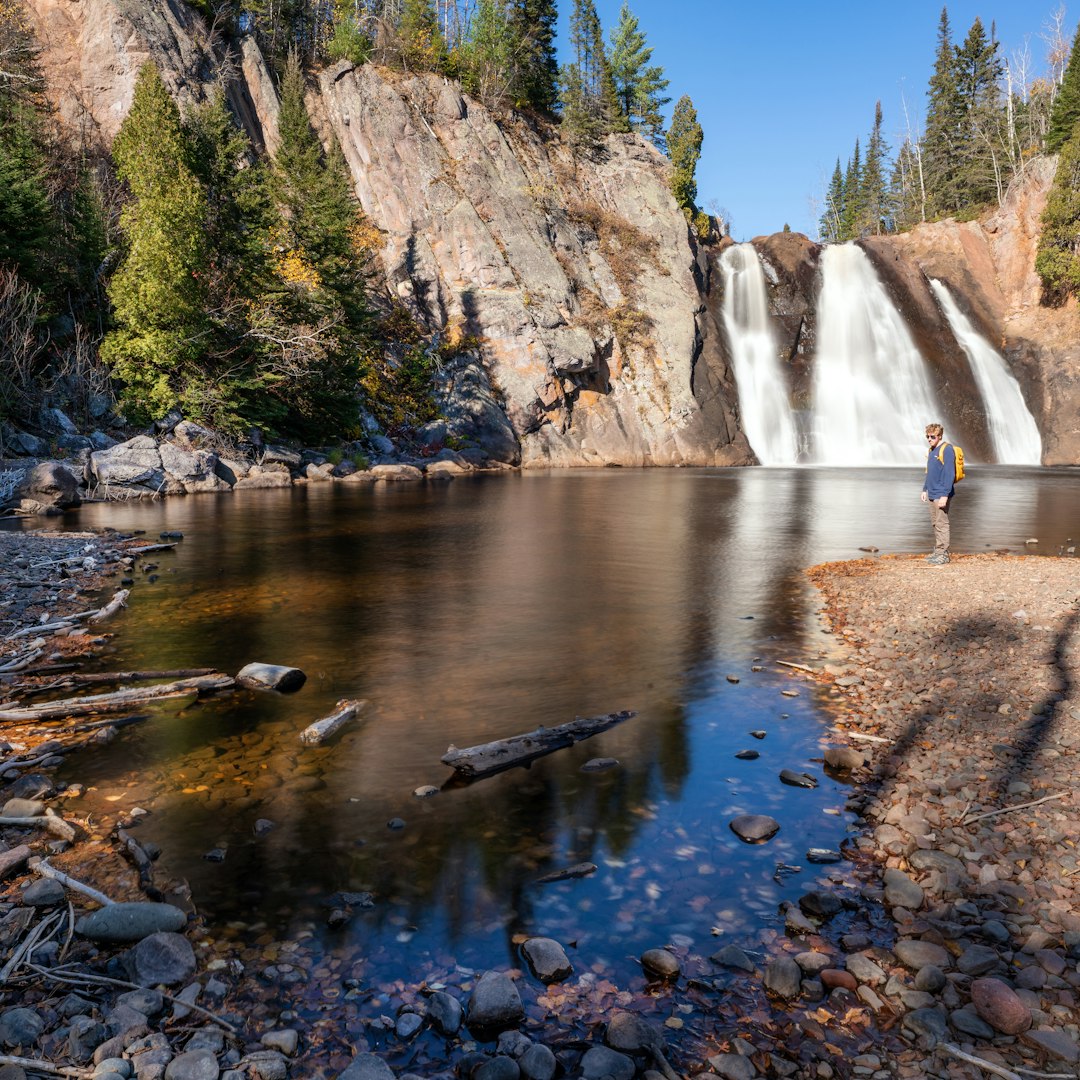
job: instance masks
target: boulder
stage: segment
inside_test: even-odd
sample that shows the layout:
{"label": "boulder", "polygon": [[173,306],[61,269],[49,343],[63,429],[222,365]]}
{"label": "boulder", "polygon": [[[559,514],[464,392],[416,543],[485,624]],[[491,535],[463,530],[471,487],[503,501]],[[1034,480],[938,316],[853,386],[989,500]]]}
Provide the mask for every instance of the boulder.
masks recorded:
{"label": "boulder", "polygon": [[186,938],[177,933],[161,932],[152,934],[138,942],[125,956],[125,963],[132,982],[145,987],[151,987],[161,984],[168,986],[186,981],[195,973],[197,965],[192,947]]}
{"label": "boulder", "polygon": [[485,972],[477,981],[469,999],[467,1014],[469,1027],[474,1033],[504,1030],[517,1025],[524,1018],[524,1010],[518,990],[511,979],[504,972]]}
{"label": "boulder", "polygon": [[181,485],[185,493],[228,490],[229,485],[216,473],[217,454],[206,450],[187,450],[168,442],[163,442],[159,448],[162,465],[169,479]]}
{"label": "boulder", "polygon": [[641,957],[641,963],[646,975],[655,979],[668,980],[677,979],[681,973],[681,966],[677,958],[669,950],[661,948],[645,950]]}
{"label": "boulder", "polygon": [[581,1076],[586,1080],[632,1080],[636,1072],[636,1065],[633,1059],[608,1047],[602,1046],[592,1046],[583,1056],[580,1064]]}
{"label": "boulder", "polygon": [[825,766],[838,772],[847,772],[862,767],[865,760],[865,755],[851,747],[845,746],[843,747],[830,747],[825,749],[823,754]]}
{"label": "boulder", "polygon": [[802,971],[794,959],[788,956],[780,956],[769,963],[766,968],[764,979],[764,984],[767,989],[778,996],[785,999],[792,999],[798,996],[801,989]]}
{"label": "boulder", "polygon": [[980,978],[973,981],[970,988],[972,1001],[979,1016],[994,1029],[1006,1035],[1018,1035],[1028,1030],[1032,1025],[1031,1010],[1008,984],[997,978]]}
{"label": "boulder", "polygon": [[428,998],[427,1007],[427,1015],[437,1031],[447,1037],[452,1037],[460,1030],[464,1013],[463,1007],[457,999],[443,991],[437,991]]}
{"label": "boulder", "polygon": [[764,815],[757,815],[748,814],[738,816],[729,823],[731,829],[743,841],[749,843],[762,843],[768,840],[779,831],[780,825],[774,818]]}
{"label": "boulder", "polygon": [[372,467],[370,471],[371,476],[377,481],[390,482],[415,481],[423,478],[423,473],[419,468],[405,464],[379,464]]}
{"label": "boulder", "polygon": [[26,474],[18,490],[23,497],[37,501],[46,506],[52,506],[63,509],[80,505],[79,485],[75,476],[63,465],[54,461],[46,461],[38,464]]}
{"label": "boulder", "polygon": [[[233,485],[235,489],[264,489],[288,487],[292,482],[291,475],[287,469],[282,466],[272,465],[254,465],[249,468],[245,475],[237,477]],[[228,482],[227,476],[223,478]]]}
{"label": "boulder", "polygon": [[264,450],[260,459],[260,465],[264,467],[275,465],[283,466],[290,471],[299,470],[302,464],[302,457],[299,452],[277,445],[267,445]]}
{"label": "boulder", "polygon": [[166,478],[157,442],[150,436],[139,436],[105,450],[91,452],[87,478],[104,487],[116,486],[140,488],[156,493],[166,485]]}
{"label": "boulder", "polygon": [[541,981],[549,984],[563,981],[572,974],[573,969],[564,949],[557,941],[544,937],[535,937],[527,940],[522,947],[522,952],[533,974]]}

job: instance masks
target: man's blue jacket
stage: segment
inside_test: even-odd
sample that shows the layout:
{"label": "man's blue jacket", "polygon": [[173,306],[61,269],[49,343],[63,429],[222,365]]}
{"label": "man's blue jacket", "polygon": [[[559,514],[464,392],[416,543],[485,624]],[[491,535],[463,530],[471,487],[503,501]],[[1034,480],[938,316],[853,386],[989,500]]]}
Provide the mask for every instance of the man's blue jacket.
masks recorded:
{"label": "man's blue jacket", "polygon": [[[954,493],[955,465],[955,452],[950,444],[943,442],[937,448],[929,449],[924,487],[929,500],[933,501],[943,496],[951,497]],[[938,456],[939,450],[943,451],[941,461]]]}

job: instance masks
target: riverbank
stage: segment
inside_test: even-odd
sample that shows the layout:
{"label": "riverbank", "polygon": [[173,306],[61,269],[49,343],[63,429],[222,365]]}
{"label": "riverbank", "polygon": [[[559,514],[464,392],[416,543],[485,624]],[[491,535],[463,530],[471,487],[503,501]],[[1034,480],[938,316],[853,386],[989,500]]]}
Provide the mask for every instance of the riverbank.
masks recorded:
{"label": "riverbank", "polygon": [[897,940],[891,948],[851,951],[842,964],[858,996],[880,1015],[898,1019],[910,1045],[898,1058],[901,1076],[979,1075],[974,1066],[950,1066],[946,1044],[1007,1069],[1034,1068],[1075,1076],[1080,1058],[1080,805],[1076,785],[1080,738],[1080,564],[1071,559],[963,555],[941,569],[909,557],[825,564],[808,572],[825,598],[825,613],[841,647],[839,661],[829,667],[839,733],[873,760],[850,804],[867,828],[857,848],[881,872],[882,882],[864,895],[888,912]]}
{"label": "riverbank", "polygon": [[[144,901],[154,890],[185,918],[147,935],[162,945],[149,972],[141,968],[144,943],[87,938],[59,920],[35,948],[34,968],[16,963],[4,987],[0,1031],[14,1056],[24,1037],[27,1056],[75,1068],[106,1060],[137,1080],[308,1076],[389,1079],[388,1059],[401,1074],[517,1077],[632,1075],[658,1065],[657,1048],[680,1076],[977,1076],[978,1070],[948,1057],[942,1046],[993,1061],[1056,1073],[1075,1069],[1079,923],[1074,922],[1077,814],[1074,796],[1078,570],[1076,560],[976,556],[937,570],[912,557],[837,563],[814,569],[839,654],[789,677],[821,680],[836,712],[837,730],[826,737],[831,768],[853,767],[850,803],[867,825],[812,889],[744,949],[729,944],[709,957],[708,939],[649,950],[647,986],[619,986],[584,969],[548,988],[524,971],[498,972],[507,1028],[496,1044],[477,1043],[469,1029],[482,979],[455,970],[453,985],[428,985],[406,970],[394,986],[368,987],[345,958],[309,965],[302,941],[260,940],[248,951],[214,940],[195,914],[199,900],[154,879],[152,846],[138,843],[139,809],[117,804],[115,813],[81,814],[79,785],[52,787],[49,766],[57,763],[57,728],[36,722],[4,731],[23,767],[7,751],[3,801],[17,796],[53,811],[76,831],[70,840],[46,828],[9,825],[0,938],[7,963],[69,898],[84,912],[96,905],[29,870],[35,854],[120,901]],[[5,582],[4,602],[25,591],[27,603],[8,603],[7,664],[43,648],[33,665],[77,663],[68,650],[105,645],[100,625],[84,634],[82,618],[47,632],[43,626],[100,610],[126,574],[152,572],[134,549],[163,537],[0,533],[1,566],[41,575],[31,586]],[[85,974],[167,987],[175,1000],[147,990],[74,981]],[[973,821],[975,816],[1058,795],[1029,809]],[[28,663],[18,678],[55,682],[63,671],[34,672]],[[107,739],[114,730],[106,724],[76,736]],[[928,642],[947,654],[931,663]],[[45,969],[73,981],[46,981]]]}

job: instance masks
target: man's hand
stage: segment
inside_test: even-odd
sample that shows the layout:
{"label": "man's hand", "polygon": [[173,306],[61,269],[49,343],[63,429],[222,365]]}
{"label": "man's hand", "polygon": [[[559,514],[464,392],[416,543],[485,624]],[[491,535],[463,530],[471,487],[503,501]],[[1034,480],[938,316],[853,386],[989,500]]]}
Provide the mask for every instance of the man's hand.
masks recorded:
{"label": "man's hand", "polygon": [[920,496],[920,498],[923,503],[928,503],[928,496],[926,490],[922,490]]}
{"label": "man's hand", "polygon": [[948,498],[947,496],[942,496],[936,500],[936,505],[938,508],[943,509],[947,506]]}

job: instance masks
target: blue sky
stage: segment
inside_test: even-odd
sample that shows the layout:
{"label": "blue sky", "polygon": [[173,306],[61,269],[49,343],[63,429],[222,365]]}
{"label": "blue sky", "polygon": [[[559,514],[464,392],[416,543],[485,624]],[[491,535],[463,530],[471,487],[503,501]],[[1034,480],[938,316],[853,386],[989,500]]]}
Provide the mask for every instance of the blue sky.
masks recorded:
{"label": "blue sky", "polygon": [[[629,0],[653,50],[653,61],[664,67],[672,100],[689,93],[706,136],[697,173],[699,204],[708,209],[713,201],[730,211],[737,240],[779,230],[786,224],[813,237],[821,210],[810,202],[821,197],[839,156],[845,164],[858,136],[864,140],[872,125],[875,101],[882,100],[884,129],[891,145],[898,146],[904,125],[901,95],[905,95],[913,126],[925,117],[926,90],[934,59],[941,0],[909,0],[903,6],[839,0],[744,0],[740,3],[700,0]],[[961,43],[977,15],[988,29],[995,21],[1001,52],[1011,62],[1026,40],[1035,73],[1045,73],[1047,44],[1040,37],[1061,0],[992,0],[986,3],[954,0],[947,5],[955,43]],[[617,21],[621,0],[595,0],[607,41]],[[1066,7],[1064,33],[1070,43],[1080,15],[1080,1]],[[564,34],[573,0],[560,0],[561,21]]]}

